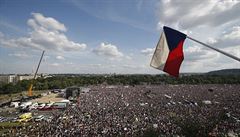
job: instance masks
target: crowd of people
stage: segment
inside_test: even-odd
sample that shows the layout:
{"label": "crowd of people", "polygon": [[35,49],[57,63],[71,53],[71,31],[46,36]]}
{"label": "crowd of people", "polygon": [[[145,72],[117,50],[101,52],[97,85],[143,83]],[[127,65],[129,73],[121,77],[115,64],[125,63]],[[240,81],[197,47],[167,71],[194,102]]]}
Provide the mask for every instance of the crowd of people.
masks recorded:
{"label": "crowd of people", "polygon": [[85,137],[94,136],[193,136],[223,136],[227,135],[238,136],[240,135],[240,85],[162,85],[158,86],[113,86],[109,87],[103,86],[98,86],[92,87],[90,92],[80,94],[77,105],[71,105],[66,109],[52,114],[52,119],[48,121],[43,121],[39,123],[33,123],[29,126],[13,129],[14,131],[9,131],[9,135],[14,136],[36,136],[41,137],[54,136],[81,136]]}

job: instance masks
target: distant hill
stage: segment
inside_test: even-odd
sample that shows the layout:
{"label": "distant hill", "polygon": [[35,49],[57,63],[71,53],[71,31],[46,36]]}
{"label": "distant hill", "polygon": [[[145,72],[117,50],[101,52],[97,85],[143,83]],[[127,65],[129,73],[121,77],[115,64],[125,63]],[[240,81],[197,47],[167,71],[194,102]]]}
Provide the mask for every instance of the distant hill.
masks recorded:
{"label": "distant hill", "polygon": [[224,69],[222,70],[211,71],[205,74],[209,75],[240,75],[240,69]]}

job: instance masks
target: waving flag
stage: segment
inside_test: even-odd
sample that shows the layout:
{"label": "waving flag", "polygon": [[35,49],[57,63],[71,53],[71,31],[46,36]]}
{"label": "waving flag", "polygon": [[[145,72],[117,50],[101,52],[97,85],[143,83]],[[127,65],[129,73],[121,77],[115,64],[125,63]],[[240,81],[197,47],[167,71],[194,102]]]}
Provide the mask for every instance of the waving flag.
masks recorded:
{"label": "waving flag", "polygon": [[184,58],[183,50],[183,46],[184,40],[185,40],[187,35],[184,34],[178,31],[168,27],[164,26],[163,28],[163,32],[157,45],[151,61],[150,66],[151,66],[157,69],[162,70],[173,76],[178,77],[179,75],[179,70],[182,62]]}

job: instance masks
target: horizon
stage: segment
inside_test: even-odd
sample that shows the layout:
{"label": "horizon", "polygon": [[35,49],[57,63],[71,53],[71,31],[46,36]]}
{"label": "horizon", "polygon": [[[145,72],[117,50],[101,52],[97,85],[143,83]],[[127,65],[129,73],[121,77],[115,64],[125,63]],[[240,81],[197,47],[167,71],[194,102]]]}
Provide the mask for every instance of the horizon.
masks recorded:
{"label": "horizon", "polygon": [[[240,13],[240,1],[196,1],[192,2],[186,1],[156,0],[146,1],[142,0],[124,1],[100,1],[95,0],[91,1],[85,0],[80,1],[72,0],[66,1],[62,0],[46,1],[29,0],[15,1],[0,0],[0,74],[9,74],[13,73],[28,74],[35,72],[42,50],[46,51],[42,62],[39,69],[39,73],[56,74],[158,74],[164,74],[163,72],[150,67],[150,60],[162,32],[162,26],[168,26],[178,30],[190,36],[236,56],[240,58]],[[187,73],[204,73],[217,70],[236,68],[240,68],[240,64],[234,60],[203,46],[186,39],[184,46],[184,60],[180,69],[180,74]]]}
{"label": "horizon", "polygon": [[[169,76],[169,74],[165,73],[151,74],[153,73],[38,73],[37,75],[47,74],[48,75],[165,75]],[[230,68],[228,69],[214,70],[206,72],[183,72],[178,75],[187,74],[204,74],[217,71],[221,71],[234,70],[240,70],[239,68]],[[0,73],[0,75],[35,75],[32,73]]]}

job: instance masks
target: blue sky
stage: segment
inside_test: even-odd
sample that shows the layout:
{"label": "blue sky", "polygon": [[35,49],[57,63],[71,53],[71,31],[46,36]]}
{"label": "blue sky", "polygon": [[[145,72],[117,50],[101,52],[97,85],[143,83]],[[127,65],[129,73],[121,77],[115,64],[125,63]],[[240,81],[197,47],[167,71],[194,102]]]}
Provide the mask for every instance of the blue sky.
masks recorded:
{"label": "blue sky", "polygon": [[[156,0],[125,0],[121,1],[111,0],[97,1],[99,0],[58,0],[46,1],[24,0],[20,1],[8,0],[0,0],[0,73],[30,73],[35,70],[42,51],[47,50],[40,68],[40,73],[122,73],[126,74],[131,73],[145,73],[156,74],[161,72],[150,67],[151,56],[158,41],[162,30],[162,26],[165,25],[175,28],[202,41],[224,50],[236,56],[240,57],[240,49],[239,45],[240,39],[239,1],[220,1],[218,2],[214,0],[197,2],[188,1]],[[218,69],[233,68],[240,68],[239,63],[235,61],[190,41],[186,40],[184,49],[185,55],[185,60],[181,68],[181,72],[205,72]]]}

